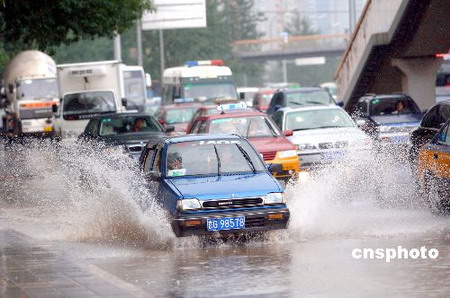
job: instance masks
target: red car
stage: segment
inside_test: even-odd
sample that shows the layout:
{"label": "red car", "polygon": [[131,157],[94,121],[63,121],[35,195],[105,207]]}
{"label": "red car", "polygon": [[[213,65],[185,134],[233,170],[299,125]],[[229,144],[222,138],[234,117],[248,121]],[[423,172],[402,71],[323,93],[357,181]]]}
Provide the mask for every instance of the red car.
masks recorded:
{"label": "red car", "polygon": [[[296,150],[296,146],[292,144],[265,113],[250,109],[228,110],[223,106],[224,110],[220,113],[200,116],[193,120],[193,123],[188,133],[197,133],[228,134],[237,133],[247,138],[259,153],[261,153],[266,163],[271,164],[280,164],[279,168],[273,173],[275,177],[283,179],[288,179],[297,174],[300,169],[300,162]],[[289,135],[288,131],[284,134]]]}
{"label": "red car", "polygon": [[175,127],[175,133],[178,134],[182,133],[186,133],[189,124],[193,118],[194,113],[203,105],[199,103],[187,102],[185,103],[179,103],[170,105],[166,105],[162,106],[155,112],[154,116],[163,127],[170,125]]}

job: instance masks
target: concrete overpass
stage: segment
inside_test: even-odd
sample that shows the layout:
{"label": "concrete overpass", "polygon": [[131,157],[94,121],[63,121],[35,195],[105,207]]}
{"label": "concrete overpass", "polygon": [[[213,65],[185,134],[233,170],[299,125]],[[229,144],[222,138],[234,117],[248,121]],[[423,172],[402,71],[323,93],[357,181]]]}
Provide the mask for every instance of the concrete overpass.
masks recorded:
{"label": "concrete overpass", "polygon": [[435,56],[439,53],[448,53],[450,46],[450,5],[449,0],[368,0],[344,53],[335,75],[339,91],[338,95],[345,101],[347,110],[352,110],[358,98],[366,93],[384,93],[401,92],[409,95],[414,98],[422,109],[428,108],[435,103],[435,91],[436,71],[442,62],[442,58]]}
{"label": "concrete overpass", "polygon": [[310,57],[327,56],[339,56],[343,54],[349,37],[347,34],[321,34],[317,35],[311,35],[293,36],[282,38],[266,39],[244,40],[234,41],[233,46],[234,50],[233,55],[244,62],[251,62],[273,60],[292,59]]}

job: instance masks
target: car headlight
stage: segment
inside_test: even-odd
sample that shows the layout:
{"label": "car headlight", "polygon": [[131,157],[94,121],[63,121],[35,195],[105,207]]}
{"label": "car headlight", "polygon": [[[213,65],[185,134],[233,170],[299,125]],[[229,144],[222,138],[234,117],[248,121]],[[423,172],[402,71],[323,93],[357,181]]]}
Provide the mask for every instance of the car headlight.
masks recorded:
{"label": "car headlight", "polygon": [[198,199],[179,199],[177,202],[177,209],[182,212],[182,211],[186,211],[193,210],[201,209],[201,205]]}
{"label": "car headlight", "polygon": [[264,200],[264,204],[283,204],[285,203],[284,194],[282,193],[269,193],[265,196]]}
{"label": "car headlight", "polygon": [[298,150],[301,151],[311,150],[315,150],[318,148],[314,145],[309,143],[304,143],[302,144],[298,144]]}
{"label": "car headlight", "polygon": [[391,127],[389,126],[379,126],[379,132],[384,133],[389,132],[391,131]]}
{"label": "car headlight", "polygon": [[278,154],[279,158],[286,158],[295,157],[297,156],[297,152],[294,150],[287,150],[285,151],[279,151]]}

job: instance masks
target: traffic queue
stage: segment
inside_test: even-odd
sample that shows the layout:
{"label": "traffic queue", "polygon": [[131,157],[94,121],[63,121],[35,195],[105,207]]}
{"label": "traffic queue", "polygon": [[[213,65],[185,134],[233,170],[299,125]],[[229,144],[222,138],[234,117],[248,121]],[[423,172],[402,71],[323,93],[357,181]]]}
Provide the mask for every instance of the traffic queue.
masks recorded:
{"label": "traffic queue", "polygon": [[[188,61],[184,66],[169,68],[164,71],[160,107],[147,109],[141,100],[123,98],[120,102],[107,87],[102,85],[104,90],[89,90],[65,93],[63,102],[53,107],[55,131],[66,131],[58,136],[66,139],[75,133],[81,143],[99,142],[130,155],[137,163],[156,195],[157,200],[168,212],[176,236],[237,234],[287,228],[290,215],[285,199],[284,186],[289,180],[293,183],[306,173],[316,172],[338,161],[357,158],[354,152],[388,151],[407,156],[424,197],[430,202],[430,206],[441,211],[450,209],[450,100],[444,101],[431,108],[424,116],[412,98],[403,94],[367,94],[361,97],[354,106],[343,109],[343,102],[337,101],[324,87],[263,88],[241,89],[238,94],[231,70],[220,60],[205,61]],[[78,89],[104,75],[104,63],[93,63],[86,65],[63,65],[58,67],[65,76],[84,79],[71,81]],[[122,75],[126,69],[119,65],[117,72]],[[135,80],[138,90],[143,84]],[[151,116],[145,110],[155,111]],[[62,128],[74,122],[69,129]]]}

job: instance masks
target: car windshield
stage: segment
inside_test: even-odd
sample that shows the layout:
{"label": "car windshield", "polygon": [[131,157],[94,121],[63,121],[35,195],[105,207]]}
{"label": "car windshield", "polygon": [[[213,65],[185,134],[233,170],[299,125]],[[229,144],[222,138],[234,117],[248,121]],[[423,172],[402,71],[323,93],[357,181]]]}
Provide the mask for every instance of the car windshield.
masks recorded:
{"label": "car windshield", "polygon": [[337,127],[354,127],[355,124],[345,111],[338,109],[321,109],[319,110],[313,110],[290,112],[286,114],[285,129],[290,130],[296,131],[301,130],[315,129]]}
{"label": "car windshield", "polygon": [[329,93],[323,90],[316,90],[312,91],[307,91],[291,93],[286,93],[286,107],[295,107],[307,105],[322,104],[328,104],[335,103]]}
{"label": "car windshield", "polygon": [[21,81],[20,86],[20,92],[24,95],[20,98],[28,100],[33,99],[40,99],[38,100],[46,99],[51,100],[59,97],[58,93],[58,89],[57,82],[56,78],[50,78],[48,79],[30,79]]}
{"label": "car windshield", "polygon": [[148,116],[128,116],[126,117],[119,117],[103,118],[100,120],[99,135],[102,136],[110,136],[134,133],[161,132],[163,132],[161,128],[152,117]]}
{"label": "car windshield", "polygon": [[136,109],[144,106],[144,103],[146,98],[145,81],[144,75],[142,71],[136,70],[123,70],[124,83],[124,87],[125,97],[128,103],[127,109]]}
{"label": "car windshield", "polygon": [[193,98],[198,100],[202,102],[212,103],[218,99],[236,99],[238,98],[236,89],[234,84],[225,82],[223,83],[213,83],[191,84],[186,84],[184,87],[184,97],[189,98]]}
{"label": "car windshield", "polygon": [[63,107],[64,115],[71,115],[91,113],[107,113],[116,111],[114,98],[114,94],[109,91],[93,91],[89,92],[86,92],[69,94],[64,96],[64,102]]}
{"label": "car windshield", "polygon": [[178,143],[170,145],[167,151],[166,166],[166,176],[169,177],[195,175],[215,175],[264,171],[265,167],[258,154],[245,140],[204,140],[197,141]]}
{"label": "car windshield", "polygon": [[172,109],[168,109],[167,112],[165,121],[167,124],[186,123],[191,121],[194,114],[198,109],[198,107],[184,107],[186,108]]}
{"label": "car windshield", "polygon": [[420,110],[415,103],[411,100],[407,98],[401,98],[395,97],[397,98],[376,98],[371,101],[371,115],[374,116],[399,115],[402,114],[421,114]]}
{"label": "car windshield", "polygon": [[209,129],[209,133],[216,134],[229,134],[236,133],[246,137],[273,137],[281,135],[277,128],[269,122],[265,116],[251,116],[249,117],[239,117],[227,118],[215,119],[211,121]]}

